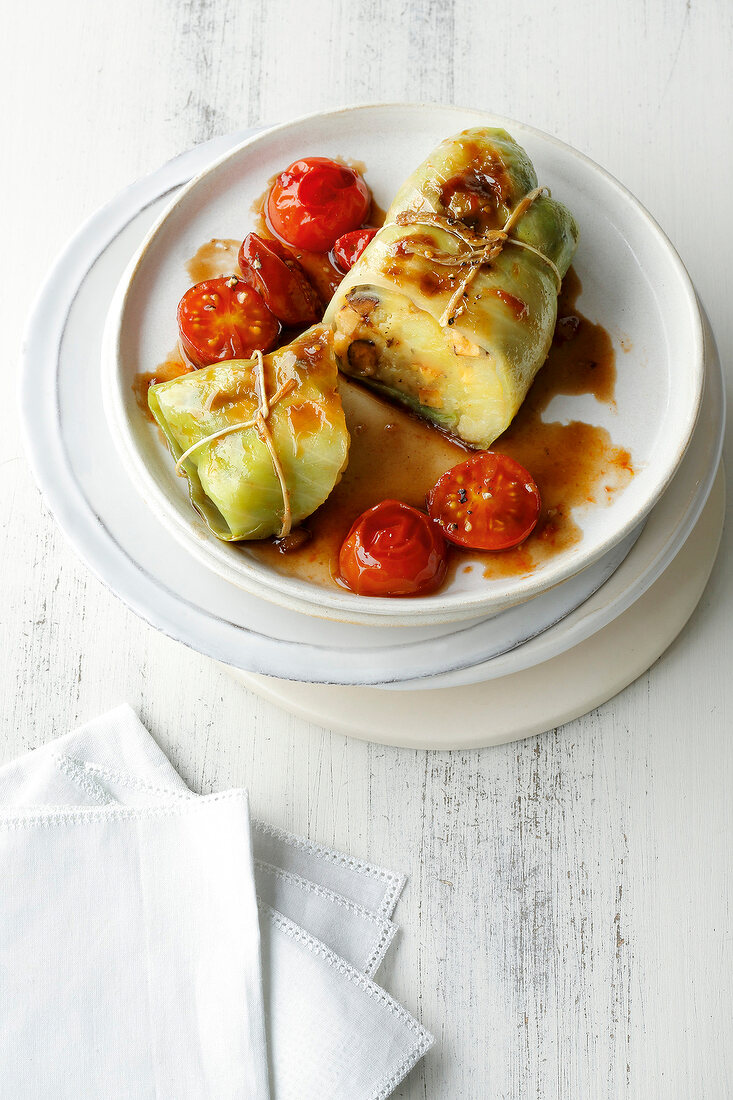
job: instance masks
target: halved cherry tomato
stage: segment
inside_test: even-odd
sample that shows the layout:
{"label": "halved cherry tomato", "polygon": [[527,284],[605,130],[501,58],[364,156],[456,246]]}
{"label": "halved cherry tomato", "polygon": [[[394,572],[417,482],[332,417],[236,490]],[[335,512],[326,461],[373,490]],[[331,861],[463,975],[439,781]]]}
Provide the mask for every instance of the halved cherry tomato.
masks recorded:
{"label": "halved cherry tomato", "polygon": [[267,351],[274,345],[281,328],[279,321],[268,308],[260,295],[236,275],[204,281],[190,288],[183,296],[178,307],[178,323],[181,344],[186,355],[196,367],[202,367],[224,360],[250,357],[255,350]]}
{"label": "halved cherry tomato", "polygon": [[335,243],[333,250],[333,254],[338,266],[344,271],[348,271],[360,256],[378,231],[376,228],[364,227],[342,235]]}
{"label": "halved cherry tomato", "polygon": [[315,323],[321,318],[323,310],[319,296],[299,264],[286,247],[276,240],[264,239],[252,232],[245,237],[240,250],[238,259],[244,282],[260,293],[266,304],[279,320],[290,326]]}
{"label": "halved cherry tomato", "polygon": [[486,450],[445,472],[428,495],[428,511],[450,541],[467,548],[494,551],[507,549],[519,544],[531,533],[538,519],[541,503],[538,488],[526,469],[509,456]]}
{"label": "halved cherry tomato", "polygon": [[324,252],[330,249],[339,236],[362,225],[370,208],[370,193],[362,177],[350,168],[324,157],[309,157],[296,161],[277,177],[269,193],[267,201],[267,214],[271,227],[287,243],[309,251]]}
{"label": "halved cherry tomato", "polygon": [[340,576],[346,585],[360,596],[412,596],[435,589],[443,579],[446,569],[446,546],[439,529],[425,514],[406,504],[395,500],[385,500],[363,513],[353,525],[340,550],[339,561]]}

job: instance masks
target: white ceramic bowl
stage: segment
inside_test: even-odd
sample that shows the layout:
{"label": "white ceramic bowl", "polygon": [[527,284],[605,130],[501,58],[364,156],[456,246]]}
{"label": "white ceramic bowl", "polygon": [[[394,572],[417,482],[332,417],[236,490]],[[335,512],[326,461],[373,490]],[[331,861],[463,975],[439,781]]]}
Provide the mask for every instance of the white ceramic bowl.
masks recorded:
{"label": "white ceramic bowl", "polygon": [[[606,554],[646,516],[679,466],[695,424],[703,386],[703,348],[701,320],[693,288],[680,259],[658,226],[627,190],[586,157],[553,138],[526,125],[473,110],[431,105],[378,105],[319,114],[280,126],[250,139],[218,159],[182,190],[152,229],[122,279],[110,310],[103,350],[103,390],[109,421],[126,467],[150,507],[187,549],[226,580],[290,608],[344,621],[401,625],[448,622],[494,613],[528,599],[579,572]],[[438,594],[408,601],[362,598],[334,587],[327,589],[278,573],[240,546],[218,542],[191,507],[183,480],[177,476],[157,430],[140,413],[133,390],[134,377],[165,359],[176,339],[176,303],[189,284],[185,264],[202,243],[212,237],[241,238],[252,225],[251,206],[273,174],[299,156],[320,154],[362,161],[377,202],[386,207],[400,183],[441,139],[463,128],[482,124],[503,126],[527,149],[541,182],[573,211],[582,233],[574,265],[584,287],[578,308],[608,329],[617,348],[618,373],[615,411],[589,397],[558,396],[545,414],[551,420],[583,420],[608,428],[614,443],[630,450],[636,473],[630,484],[607,505],[591,506],[573,513],[584,534],[580,542],[527,575],[486,580],[479,571],[461,572]]]}

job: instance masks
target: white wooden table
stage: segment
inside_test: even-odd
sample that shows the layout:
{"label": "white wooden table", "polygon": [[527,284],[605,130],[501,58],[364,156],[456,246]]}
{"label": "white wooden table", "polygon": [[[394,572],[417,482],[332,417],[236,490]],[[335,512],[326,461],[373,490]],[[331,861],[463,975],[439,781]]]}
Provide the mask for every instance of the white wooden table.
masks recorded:
{"label": "white wooden table", "polygon": [[700,607],[682,636],[650,672],[604,708],[547,735],[494,750],[429,754],[367,745],[307,725],[250,696],[214,663],[159,635],[127,611],[76,559],[49,517],[21,452],[14,400],[16,365],[27,307],[50,262],[77,224],[123,185],[204,138],[348,102],[421,99],[485,107],[546,129],[585,151],[625,182],[653,212],[679,249],[707,306],[726,363],[733,354],[731,58],[733,13],[729,0],[666,0],[491,4],[477,0],[354,1],[222,0],[125,0],[117,4],[49,1],[5,7],[2,204],[4,286],[0,299],[4,387],[0,457],[2,523],[0,759],[8,758],[123,700],[131,701],[194,789],[248,785],[257,816],[410,873],[410,884],[396,916],[405,928],[380,978],[436,1035],[438,1044],[397,1093],[399,1097],[518,1098],[674,1097],[683,1100],[720,1100],[733,1094],[731,844],[733,840],[733,768],[730,534]]}

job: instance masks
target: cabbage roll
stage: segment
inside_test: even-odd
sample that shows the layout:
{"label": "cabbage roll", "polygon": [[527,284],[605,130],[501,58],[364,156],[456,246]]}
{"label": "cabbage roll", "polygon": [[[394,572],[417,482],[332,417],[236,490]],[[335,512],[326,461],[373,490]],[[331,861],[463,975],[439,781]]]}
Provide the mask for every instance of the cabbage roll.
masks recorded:
{"label": "cabbage roll", "polygon": [[510,424],[549,351],[557,315],[557,294],[577,245],[578,229],[570,212],[540,187],[528,154],[503,129],[471,128],[443,142],[401,187],[380,230],[337,290],[323,319],[333,326],[340,369],[410,408],[475,448],[487,448]]}
{"label": "cabbage roll", "polygon": [[187,476],[192,503],[215,535],[223,540],[261,539],[271,535],[286,535],[292,526],[302,521],[326,500],[347,464],[349,437],[337,388],[338,376],[331,331],[324,325],[316,325],[288,345],[262,357],[258,352],[251,360],[224,361],[149,388],[149,407],[164,433],[178,468]]}

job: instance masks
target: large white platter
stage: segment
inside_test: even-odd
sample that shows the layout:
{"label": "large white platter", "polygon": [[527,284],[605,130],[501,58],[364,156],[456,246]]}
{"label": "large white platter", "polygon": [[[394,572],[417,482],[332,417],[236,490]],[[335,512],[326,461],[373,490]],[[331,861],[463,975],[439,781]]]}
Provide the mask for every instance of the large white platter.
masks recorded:
{"label": "large white platter", "polygon": [[[449,622],[494,613],[545,591],[598,561],[640,524],[671,479],[688,444],[697,417],[703,382],[702,324],[694,292],[677,254],[652,218],[622,186],[591,161],[564,144],[528,126],[478,111],[429,105],[382,105],[342,110],[301,119],[248,139],[210,165],[177,196],[145,241],[122,280],[111,309],[104,354],[103,391],[112,429],[126,467],[152,511],[191,554],[226,580],[291,608],[348,622],[411,624]],[[137,373],[152,370],[176,344],[176,304],[189,284],[185,263],[210,237],[241,238],[252,225],[250,208],[270,177],[298,157],[316,153],[366,162],[368,180],[380,205],[387,206],[400,183],[442,138],[471,125],[505,126],[529,152],[541,181],[572,209],[582,230],[575,266],[584,287],[579,308],[609,329],[620,351],[622,343],[630,350],[620,355],[615,409],[586,396],[557,396],[546,413],[549,420],[585,420],[608,428],[614,443],[630,450],[637,476],[607,504],[590,505],[573,513],[584,534],[579,543],[522,576],[485,580],[482,571],[460,572],[437,594],[408,601],[360,598],[335,586],[324,587],[281,573],[242,546],[219,542],[189,504],[185,481],[178,477],[157,429],[141,415],[133,388]]]}
{"label": "large white platter", "polygon": [[[102,414],[98,366],[104,313],[120,274],[165,201],[165,194],[190,176],[212,153],[199,147],[123,193],[85,225],[54,267],[33,312],[26,342],[22,402],[27,449],[47,503],[77,551],[104,582],[144,619],[183,643],[240,669],[315,682],[382,684],[413,679],[415,686],[425,686],[425,677],[475,666],[492,653],[504,653],[502,671],[525,666],[540,641],[544,652],[560,652],[578,639],[577,618],[571,615],[530,643],[516,644],[568,612],[610,573],[623,552],[554,591],[489,622],[458,628],[361,628],[321,621],[271,605],[226,582],[190,556],[145,507],[122,468]],[[693,443],[670,490],[652,514],[638,543],[614,578],[621,580],[615,602],[600,598],[608,586],[582,605],[582,632],[587,636],[614,615],[618,602],[630,602],[662,571],[690,530],[707,494],[720,452],[723,412],[720,370],[712,341],[709,347],[708,392]],[[482,666],[481,676],[492,676],[491,667]]]}

